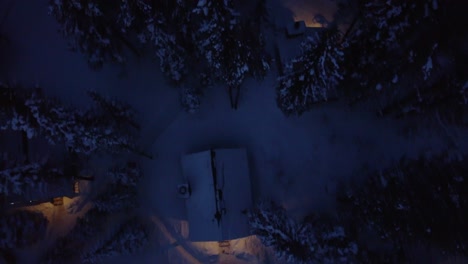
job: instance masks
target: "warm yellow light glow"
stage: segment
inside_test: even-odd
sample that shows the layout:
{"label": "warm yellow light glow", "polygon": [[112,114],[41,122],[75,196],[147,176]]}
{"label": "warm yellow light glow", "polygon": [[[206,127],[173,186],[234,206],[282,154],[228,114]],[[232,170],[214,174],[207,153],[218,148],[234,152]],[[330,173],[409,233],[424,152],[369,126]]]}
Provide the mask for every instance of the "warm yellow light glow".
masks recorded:
{"label": "warm yellow light glow", "polygon": [[[229,258],[229,256],[234,257],[234,255],[240,254],[240,253],[252,255],[253,256],[258,255],[259,248],[251,245],[255,244],[253,241],[259,240],[254,234],[249,236],[240,238],[226,241],[214,241],[194,242],[190,242],[192,246],[205,255],[218,255],[222,259]],[[228,263],[235,263],[233,262],[225,262]]]}
{"label": "warm yellow light glow", "polygon": [[191,242],[192,245],[200,251],[203,252],[208,255],[218,255],[219,253],[219,248],[218,241],[208,241],[204,242]]}
{"label": "warm yellow light glow", "polygon": [[[169,231],[166,227],[157,216],[152,216],[151,218],[154,223],[155,223],[157,227],[159,232],[161,232],[166,239],[169,244],[173,244],[177,242],[177,240]],[[196,264],[201,264],[201,262],[199,261],[187,251],[184,247],[180,246],[175,247],[175,248],[180,256],[187,262],[185,263]]]}
{"label": "warm yellow light glow", "polygon": [[[227,241],[207,241],[201,242],[189,241],[187,236],[189,231],[188,228],[188,223],[186,220],[172,219],[166,219],[172,227],[168,229],[165,223],[155,216],[150,217],[156,226],[158,234],[162,235],[160,242],[162,246],[168,246],[167,249],[168,258],[173,260],[173,263],[186,263],[191,264],[200,263],[204,262],[196,257],[199,255],[208,256],[215,256],[219,263],[227,263],[234,264],[241,263],[243,264],[247,262],[236,257],[240,254],[246,254],[257,261],[258,256],[263,256],[264,248],[257,236],[253,235]],[[192,255],[193,252],[197,252],[200,254]],[[178,234],[174,236],[174,230]]]}
{"label": "warm yellow light glow", "polygon": [[80,193],[80,189],[79,182],[78,181],[74,183],[74,192],[75,194],[79,194]]}
{"label": "warm yellow light glow", "polygon": [[330,22],[333,20],[333,16],[337,9],[335,1],[323,0],[317,0],[313,1],[307,0],[283,0],[284,5],[293,12],[295,21],[305,21],[306,27],[322,27],[323,25],[313,20],[316,15],[321,15],[326,21]]}

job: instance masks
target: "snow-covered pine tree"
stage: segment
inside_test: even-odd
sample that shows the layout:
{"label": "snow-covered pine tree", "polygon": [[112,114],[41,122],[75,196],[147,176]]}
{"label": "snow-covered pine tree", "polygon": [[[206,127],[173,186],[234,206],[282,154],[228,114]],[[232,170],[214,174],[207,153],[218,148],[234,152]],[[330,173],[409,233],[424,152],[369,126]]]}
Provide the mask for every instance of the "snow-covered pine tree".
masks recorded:
{"label": "snow-covered pine tree", "polygon": [[80,144],[79,132],[86,130],[80,122],[79,112],[71,108],[63,107],[58,101],[50,99],[44,96],[40,89],[29,90],[16,86],[3,89],[8,97],[6,101],[6,108],[4,111],[5,115],[1,129],[6,130],[21,131],[25,133],[28,139],[39,136],[42,136],[52,144],[64,143],[66,147],[72,148],[74,146],[82,152],[84,151],[76,146]]}
{"label": "snow-covered pine tree", "polygon": [[174,82],[179,83],[183,78],[187,71],[186,67],[187,53],[184,47],[180,45],[175,34],[172,34],[166,30],[164,24],[170,23],[160,16],[147,19],[146,24],[146,30],[137,36],[142,44],[148,43],[153,47],[160,62],[161,71]]}
{"label": "snow-covered pine tree", "polygon": [[104,192],[99,195],[93,200],[94,208],[101,212],[106,213],[111,213],[133,209],[136,207],[137,201],[136,197],[137,197],[136,189],[130,186],[112,185]]}
{"label": "snow-covered pine tree", "polygon": [[140,127],[136,120],[136,115],[135,111],[131,105],[125,102],[116,100],[112,98],[103,96],[98,92],[94,90],[88,90],[87,93],[90,98],[94,101],[95,105],[94,111],[102,116],[102,118],[109,118],[113,119],[114,123],[117,127],[122,127],[125,125],[129,125],[135,128],[135,129],[139,129]]}
{"label": "snow-covered pine tree", "polygon": [[107,175],[112,184],[119,184],[119,185],[135,187],[142,176],[142,171],[140,167],[137,163],[132,161],[129,161],[124,164],[120,164],[113,167],[107,172]]}
{"label": "snow-covered pine tree", "polygon": [[335,95],[337,86],[343,78],[341,67],[343,59],[343,52],[340,46],[340,39],[341,35],[339,31],[336,27],[332,27],[317,34],[313,37],[308,37],[301,44],[301,55],[290,62],[286,67],[285,73],[278,78],[279,84],[277,88],[277,103],[280,109],[287,115],[300,115],[310,109],[314,103],[326,101]]}
{"label": "snow-covered pine tree", "polygon": [[[413,22],[405,37],[405,45],[400,48],[402,55],[407,60],[398,60],[399,67],[401,74],[402,80],[409,79],[408,84],[400,83],[392,89],[393,93],[399,95],[396,99],[392,101],[382,109],[382,114],[400,117],[416,114],[421,118],[433,119],[434,115],[439,115],[442,120],[460,125],[468,125],[466,115],[468,111],[468,107],[462,97],[460,91],[466,81],[466,72],[468,57],[468,52],[463,48],[465,40],[468,36],[468,30],[464,27],[453,24],[465,15],[461,10],[468,8],[468,2],[458,1],[451,3],[443,1],[434,1],[436,8],[425,1],[424,8],[418,0],[417,10],[424,10],[424,12],[420,11],[419,20]],[[417,16],[417,11],[411,17]]]}
{"label": "snow-covered pine tree", "polygon": [[[134,151],[134,136],[115,126],[111,119],[104,119],[101,114],[93,109],[86,112],[70,107],[65,107],[58,101],[47,98],[41,93],[40,89],[37,89],[24,99],[24,107],[19,106],[13,109],[13,116],[7,124],[9,129],[25,131],[29,138],[38,135],[45,137],[52,144],[64,144],[69,151],[86,154],[89,154],[97,151],[124,152]],[[16,113],[22,113],[18,116]]]}
{"label": "snow-covered pine tree", "polygon": [[145,30],[146,20],[153,16],[154,8],[151,4],[147,3],[152,1],[138,0],[121,0],[117,17],[117,27],[119,28],[120,32],[124,34],[135,35],[139,34]]}
{"label": "snow-covered pine tree", "polygon": [[305,222],[310,225],[316,238],[314,246],[315,249],[313,259],[318,263],[330,264],[337,263],[357,263],[358,246],[357,243],[352,240],[345,231],[345,228],[332,219],[325,217],[321,217],[313,215],[309,215],[306,219]]}
{"label": "snow-covered pine tree", "polygon": [[34,137],[38,135],[39,131],[37,125],[32,121],[30,117],[30,113],[28,109],[25,105],[25,101],[30,95],[31,91],[26,91],[21,87],[17,85],[2,84],[0,86],[0,130],[7,130],[20,131],[24,132],[29,139]]}
{"label": "snow-covered pine tree", "polygon": [[312,260],[312,256],[315,249],[314,246],[315,235],[311,230],[309,225],[298,223],[288,216],[283,208],[273,203],[269,205],[262,203],[258,207],[248,214],[252,234],[257,235],[265,246],[272,246],[274,249],[278,257],[285,260],[289,263],[308,263]]}
{"label": "snow-covered pine tree", "polygon": [[193,38],[200,55],[207,60],[210,69],[217,71],[223,66],[224,58],[223,53],[226,49],[225,45],[226,43],[225,36],[234,30],[239,24],[238,15],[234,10],[231,0],[220,1],[212,0],[199,0],[197,6],[194,8],[192,21],[195,23],[193,31]]}
{"label": "snow-covered pine tree", "polygon": [[201,97],[202,93],[199,89],[195,88],[192,86],[182,86],[181,89],[180,94],[180,98],[181,104],[185,111],[189,113],[195,113],[199,109],[201,102]]}
{"label": "snow-covered pine tree", "polygon": [[402,160],[398,165],[379,174],[371,175],[366,183],[357,188],[351,198],[353,206],[353,215],[357,220],[357,226],[371,226],[384,240],[392,242],[395,248],[405,248],[406,243],[417,241],[429,245],[434,245],[451,254],[457,253],[468,256],[468,229],[464,220],[468,217],[468,197],[464,191],[468,186],[466,177],[468,168],[465,157],[454,158],[446,153],[445,154],[428,158],[421,158],[417,160]]}
{"label": "snow-covered pine tree", "polygon": [[54,246],[47,251],[43,257],[41,263],[48,264],[59,264],[73,261],[79,258],[81,253],[90,240],[97,236],[103,229],[106,225],[106,220],[107,214],[100,212],[95,208],[91,208],[84,216],[78,218],[74,227],[67,235],[58,238]]}
{"label": "snow-covered pine tree", "polygon": [[302,222],[297,222],[287,215],[286,211],[281,207],[272,203],[269,207],[262,203],[253,211],[249,213],[249,222],[253,234],[257,235],[265,246],[273,246],[278,257],[283,259],[290,263],[322,263],[326,264],[339,263],[357,263],[358,246],[346,233],[344,228],[331,219],[310,215]]}
{"label": "snow-covered pine tree", "polygon": [[253,21],[249,21],[250,23],[246,22],[241,24],[241,37],[244,51],[247,55],[246,60],[249,70],[248,75],[258,80],[263,80],[266,75],[270,69],[270,60],[269,55],[265,51],[265,37],[261,32],[261,28],[258,28],[250,24]]}
{"label": "snow-covered pine tree", "polygon": [[238,101],[240,94],[240,87],[246,76],[250,70],[248,64],[248,57],[250,54],[249,46],[248,48],[232,31],[224,45],[226,47],[222,53],[223,58],[222,61],[222,66],[218,73],[219,74],[219,78],[223,80],[223,82],[227,84],[231,106],[232,108],[237,109]]}
{"label": "snow-covered pine tree", "polygon": [[266,74],[269,69],[269,64],[265,55],[264,48],[263,36],[255,27],[250,24],[253,21],[239,21],[237,26],[231,30],[227,31],[223,37],[224,43],[224,50],[221,52],[220,57],[222,64],[219,79],[223,80],[229,87],[238,87],[248,75],[257,79],[262,79]]}
{"label": "snow-covered pine tree", "polygon": [[404,115],[408,112],[424,112],[424,104],[427,99],[438,104],[439,98],[452,97],[453,89],[433,89],[435,82],[439,87],[442,81],[441,77],[446,80],[444,86],[448,86],[446,75],[453,71],[452,66],[446,64],[443,68],[439,66],[440,53],[444,56],[453,56],[453,44],[461,34],[447,29],[453,13],[450,9],[451,4],[437,0],[424,0],[411,2],[396,0],[364,0],[359,2],[359,17],[351,34],[347,34],[345,66],[346,72],[347,94],[355,101],[365,99],[370,99],[376,103],[377,110],[383,115],[394,114],[398,116]]}
{"label": "snow-covered pine tree", "polygon": [[110,184],[105,191],[93,199],[94,208],[101,212],[109,213],[126,210],[134,208],[137,203],[137,193],[136,186],[142,175],[141,169],[136,162],[130,161],[122,165],[120,164],[109,169],[107,176]]}
{"label": "snow-covered pine tree", "polygon": [[221,81],[226,84],[230,92],[231,106],[236,109],[239,93],[239,88],[245,77],[252,76],[260,79],[264,77],[269,68],[269,66],[263,50],[264,47],[262,42],[263,38],[259,31],[259,27],[253,26],[247,22],[253,21],[242,21],[240,15],[234,8],[233,2],[230,0],[223,1],[205,0],[199,0],[193,9],[192,14],[189,19],[191,25],[186,28],[190,31],[196,56],[206,61],[205,67],[212,80]]}
{"label": "snow-covered pine tree", "polygon": [[64,108],[57,100],[53,100],[45,97],[40,89],[37,89],[26,98],[24,104],[28,110],[28,119],[32,124],[36,126],[39,131],[40,135],[45,137],[51,144],[56,144],[59,142],[63,142],[67,145],[73,145],[76,140],[76,132],[80,126],[77,119],[77,114],[75,110],[71,108]]}
{"label": "snow-covered pine tree", "polygon": [[[231,103],[231,107],[236,108],[239,87],[243,80],[249,69],[246,63],[247,47],[239,37],[240,28],[239,14],[235,11],[231,0],[222,1],[206,0],[199,0],[196,7],[192,10],[193,14],[191,20],[194,24],[192,34],[198,56],[206,60],[206,66],[213,80],[219,81],[221,80],[227,84]],[[234,96],[234,92],[238,93]]]}
{"label": "snow-covered pine tree", "polygon": [[0,252],[13,249],[23,248],[31,245],[43,239],[46,233],[48,222],[47,218],[42,213],[24,210],[20,210],[12,213],[0,216]]}
{"label": "snow-covered pine tree", "polygon": [[114,256],[134,254],[143,248],[148,242],[149,233],[147,227],[143,224],[136,218],[130,220],[123,224],[120,230],[99,248],[96,249],[96,250],[82,255],[82,263],[100,263],[106,258]]}
{"label": "snow-covered pine tree", "polygon": [[84,127],[89,127],[83,136],[87,140],[81,143],[89,143],[95,146],[97,150],[101,149],[112,153],[127,152],[132,152],[147,157],[151,158],[151,156],[137,148],[136,141],[140,127],[138,123],[135,109],[128,103],[107,97],[103,96],[97,92],[89,90],[87,94],[91,97],[95,104],[85,112],[80,113],[80,121]]}
{"label": "snow-covered pine tree", "polygon": [[57,21],[61,26],[60,31],[69,41],[69,44],[72,49],[84,53],[90,66],[96,69],[101,68],[105,62],[112,61],[120,63],[125,62],[125,56],[123,53],[123,43],[115,37],[119,34],[112,25],[117,19],[108,12],[117,11],[119,7],[118,3],[112,4],[105,4],[91,0],[87,1],[71,0],[49,0],[49,13],[55,17]]}
{"label": "snow-covered pine tree", "polygon": [[[129,105],[116,101],[112,102],[100,101],[95,93],[95,101],[99,108],[94,107],[85,112],[70,107],[68,108],[63,107],[58,101],[49,99],[45,97],[39,92],[34,92],[26,100],[25,104],[29,111],[33,124],[36,124],[41,135],[48,139],[51,144],[64,144],[71,151],[79,153],[88,154],[98,151],[122,152],[127,152],[136,151],[135,144],[135,134],[121,126],[117,126],[118,122],[116,119],[106,118],[110,109],[115,110],[120,109],[121,113],[115,113],[117,118],[127,119],[131,117],[132,111]],[[108,106],[108,110],[103,108]]]}
{"label": "snow-covered pine tree", "polygon": [[39,185],[42,184],[49,179],[57,178],[57,177],[62,175],[60,168],[51,168],[42,163],[32,162],[34,163],[21,164],[11,167],[0,167],[0,194],[8,196],[11,195],[21,195],[25,193],[26,188],[38,188]]}
{"label": "snow-covered pine tree", "polygon": [[363,0],[361,3],[361,11],[366,22],[362,25],[365,27],[361,30],[374,29],[376,30],[369,30],[366,36],[370,38],[374,45],[390,49],[401,48],[404,39],[410,31],[429,20],[432,20],[439,9],[440,0],[423,0],[410,2],[398,0]]}
{"label": "snow-covered pine tree", "polygon": [[410,209],[408,199],[409,192],[401,182],[402,173],[401,168],[395,167],[392,171],[388,170],[383,174],[376,175],[368,178],[365,184],[366,188],[359,189],[359,194],[356,193],[353,197],[353,203],[356,208],[360,208],[359,213],[355,216],[370,221],[366,224],[377,230],[382,239],[387,239],[393,235],[388,231],[398,230],[408,234],[412,234],[405,226],[397,225],[388,219],[385,219],[385,215],[390,214],[393,209],[394,203],[398,204],[398,210],[395,210],[398,214],[400,218],[407,218],[406,214]]}

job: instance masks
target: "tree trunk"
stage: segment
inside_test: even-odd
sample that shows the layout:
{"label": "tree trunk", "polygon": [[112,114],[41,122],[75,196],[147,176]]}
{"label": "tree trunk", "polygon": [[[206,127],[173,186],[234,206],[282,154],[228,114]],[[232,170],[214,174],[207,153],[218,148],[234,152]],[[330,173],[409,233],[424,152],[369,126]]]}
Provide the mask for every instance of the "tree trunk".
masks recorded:
{"label": "tree trunk", "polygon": [[28,163],[30,159],[29,158],[29,143],[26,132],[22,131],[21,133],[22,137],[22,142],[21,147],[22,145],[22,151],[25,158],[26,163]]}
{"label": "tree trunk", "polygon": [[228,90],[229,94],[230,105],[232,109],[234,109],[234,105],[233,94],[233,90],[232,86],[229,86]]}
{"label": "tree trunk", "polygon": [[135,147],[134,147],[127,145],[122,145],[122,148],[127,150],[133,153],[147,158],[153,160],[153,155]]}
{"label": "tree trunk", "polygon": [[140,59],[141,55],[137,48],[129,41],[119,33],[116,33],[118,38],[119,39],[120,39],[125,46],[135,54],[138,59],[139,57]]}
{"label": "tree trunk", "polygon": [[232,86],[229,86],[229,97],[232,110],[233,109],[237,110],[239,98],[240,90],[240,86],[236,86],[234,89]]}
{"label": "tree trunk", "polygon": [[236,89],[235,93],[236,92],[234,103],[234,109],[237,110],[238,106],[239,99],[240,95],[240,86],[237,86]]}
{"label": "tree trunk", "polygon": [[343,42],[345,41],[354,28],[357,22],[361,19],[363,14],[362,11],[359,11],[357,15],[356,15],[348,28],[343,36],[342,41]]}

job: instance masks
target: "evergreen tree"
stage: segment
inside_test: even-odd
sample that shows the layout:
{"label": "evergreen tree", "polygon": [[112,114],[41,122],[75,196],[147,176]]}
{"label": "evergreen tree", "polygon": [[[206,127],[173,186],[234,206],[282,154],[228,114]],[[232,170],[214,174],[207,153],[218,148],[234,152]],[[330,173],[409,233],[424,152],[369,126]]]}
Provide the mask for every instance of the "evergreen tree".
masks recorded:
{"label": "evergreen tree", "polygon": [[265,50],[265,37],[261,32],[261,28],[257,28],[250,23],[243,22],[241,26],[241,38],[243,42],[243,49],[245,54],[246,62],[248,66],[249,71],[248,72],[250,76],[258,80],[263,80],[266,75],[270,69],[271,59]]}
{"label": "evergreen tree", "polygon": [[395,0],[386,1],[380,0],[358,0],[359,10],[356,21],[346,35],[345,48],[345,61],[346,83],[345,92],[355,101],[364,99],[376,102],[376,107],[380,114],[400,117],[415,113],[428,115],[438,112],[445,118],[449,118],[459,123],[467,123],[463,116],[468,109],[463,96],[464,91],[462,87],[466,81],[464,70],[468,53],[461,48],[463,40],[468,34],[466,27],[459,26],[454,22],[460,20],[463,15],[459,10],[468,4],[458,0],[457,4],[436,0],[424,0],[411,2]]}
{"label": "evergreen tree", "polygon": [[183,86],[181,89],[180,98],[181,104],[185,111],[189,113],[195,113],[199,109],[201,102],[201,98],[202,92],[198,89],[191,86]]}
{"label": "evergreen tree", "polygon": [[194,16],[192,20],[196,26],[193,32],[193,37],[200,55],[207,60],[209,68],[215,71],[219,70],[223,64],[223,52],[226,50],[224,37],[231,32],[238,26],[238,15],[233,8],[232,1],[228,0],[224,1],[206,0],[199,0],[197,6],[193,9]]}
{"label": "evergreen tree", "polygon": [[140,36],[140,41],[152,45],[160,62],[161,71],[171,80],[177,84],[179,84],[194,73],[196,73],[200,63],[195,57],[195,50],[197,47],[192,38],[192,34],[194,25],[191,20],[192,11],[197,2],[193,1],[183,1],[179,0],[175,1],[157,0],[152,2],[155,12],[152,18],[147,21],[147,27],[145,33]]}
{"label": "evergreen tree", "polygon": [[309,225],[298,223],[288,216],[283,208],[273,203],[269,205],[261,204],[253,211],[249,213],[249,223],[252,233],[258,236],[264,245],[273,247],[278,258],[286,260],[289,263],[307,263],[311,260],[313,250],[314,252],[313,242],[316,238]]}
{"label": "evergreen tree", "polygon": [[27,247],[43,239],[47,229],[48,221],[42,213],[23,210],[17,211],[10,214],[2,215],[0,218],[0,252],[5,252],[9,250]]}
{"label": "evergreen tree", "polygon": [[227,1],[199,0],[197,6],[193,11],[194,15],[192,19],[196,26],[193,29],[193,39],[197,46],[198,54],[207,61],[207,66],[212,75],[214,80],[219,80],[226,84],[228,88],[232,107],[237,109],[240,86],[247,76],[252,76],[260,79],[264,77],[269,67],[269,65],[264,55],[263,50],[262,36],[259,36],[259,32],[254,31],[257,27],[249,27],[250,25],[240,20],[240,16],[234,9],[232,1]]}
{"label": "evergreen tree", "polygon": [[421,158],[417,160],[402,160],[399,165],[380,174],[370,176],[367,181],[362,187],[355,190],[351,198],[353,213],[357,220],[358,225],[363,226],[369,225],[385,240],[392,242],[396,248],[405,248],[406,243],[418,242],[435,245],[441,248],[446,252],[453,253],[467,254],[468,230],[464,221],[467,217],[468,197],[465,193],[467,168],[465,157],[461,159],[454,159],[446,154],[440,156],[436,156],[429,159]]}
{"label": "evergreen tree", "polygon": [[135,111],[132,106],[125,102],[116,100],[112,98],[103,96],[96,91],[92,90],[87,91],[88,96],[92,99],[96,106],[92,109],[101,116],[102,119],[112,119],[115,126],[120,128],[125,125],[129,125],[136,129],[139,129],[139,126],[135,119],[136,119],[136,115]]}
{"label": "evergreen tree", "polygon": [[145,225],[144,225],[137,219],[131,219],[122,225],[122,227],[118,230],[114,236],[113,236],[100,247],[93,251],[82,255],[82,259],[83,263],[100,263],[104,258],[114,256],[134,254],[148,243],[149,233]]}
{"label": "evergreen tree", "polygon": [[[434,38],[428,39],[423,37],[424,31],[433,30],[436,26],[439,12],[438,0],[427,0],[412,2],[393,0],[389,1],[373,0],[360,1],[360,14],[362,22],[354,34],[348,39],[349,49],[348,68],[350,76],[358,81],[358,85],[379,91],[383,89],[394,89],[404,81],[408,73],[404,73],[411,68],[418,68],[418,72],[411,73],[412,79],[416,76],[427,78],[432,70],[427,67],[423,74],[421,69],[433,53],[433,49],[437,47],[437,42]],[[425,39],[423,45],[415,46],[415,35]]]}
{"label": "evergreen tree", "polygon": [[357,263],[358,245],[351,240],[345,232],[344,227],[337,225],[330,219],[310,215],[304,221],[299,223],[288,216],[285,210],[281,207],[272,203],[269,207],[261,203],[253,212],[249,213],[249,223],[253,234],[257,235],[265,246],[272,246],[280,259],[284,259],[289,263]]}
{"label": "evergreen tree", "polygon": [[[70,107],[63,106],[59,101],[48,98],[42,93],[41,89],[26,90],[16,87],[0,87],[2,101],[7,102],[2,107],[3,117],[0,124],[0,129],[5,130],[23,131],[29,139],[34,137],[41,136],[48,140],[52,145],[63,144],[70,151],[88,155],[97,151],[120,152],[139,152],[135,146],[135,133],[123,127],[123,121],[136,125],[132,119],[132,111],[129,106],[120,102],[105,100],[96,93],[92,93],[98,106],[85,111]],[[111,115],[108,111],[113,111],[113,118],[107,118]],[[10,92],[14,89],[22,90],[21,91]]]}
{"label": "evergreen tree", "polygon": [[138,36],[141,43],[150,43],[153,47],[160,62],[161,71],[172,80],[179,83],[187,72],[186,63],[187,52],[183,46],[179,44],[175,34],[171,34],[166,30],[164,30],[164,25],[169,22],[160,17],[150,18],[146,21],[146,30]]}
{"label": "evergreen tree", "polygon": [[[121,63],[125,62],[125,57],[123,48],[128,43],[121,31],[125,33],[133,21],[127,17],[125,13],[120,14],[121,8],[118,2],[107,2],[105,3],[92,0],[83,1],[75,0],[49,0],[49,13],[55,17],[57,21],[61,26],[60,31],[69,41],[70,47],[85,54],[89,65],[93,68],[101,68],[105,62],[111,61]],[[125,8],[126,1],[121,1],[122,8]],[[133,14],[132,18],[137,17]],[[122,26],[121,30],[118,26]],[[122,11],[129,11],[125,9]]]}
{"label": "evergreen tree", "polygon": [[43,256],[41,263],[48,264],[58,264],[66,262],[72,262],[80,257],[80,254],[88,243],[106,226],[106,214],[101,212],[94,208],[91,208],[84,216],[77,218],[76,224],[70,232],[66,235],[57,239],[54,246]]}
{"label": "evergreen tree", "polygon": [[38,135],[39,131],[38,127],[30,117],[29,109],[25,106],[26,97],[27,99],[32,91],[26,91],[20,87],[1,83],[0,86],[0,130],[7,130],[20,131],[24,132],[29,139],[34,137]]}
{"label": "evergreen tree", "polygon": [[93,201],[94,206],[98,211],[106,213],[112,213],[122,211],[126,211],[134,208],[137,203],[136,196],[137,196],[136,189],[133,187],[118,185],[114,185],[109,187],[106,191],[97,196]]}
{"label": "evergreen tree", "polygon": [[305,222],[311,226],[316,238],[313,245],[314,249],[313,258],[317,263],[326,263],[330,264],[335,263],[358,263],[357,257],[359,252],[357,243],[352,240],[346,232],[344,227],[335,220],[322,216],[310,215],[306,217]]}
{"label": "evergreen tree", "polygon": [[0,187],[0,194],[8,196],[9,195],[19,195],[23,194],[26,187],[29,186],[33,187],[38,185],[43,180],[38,177],[40,165],[34,162],[33,164],[27,164],[23,166],[19,166],[12,168],[2,168],[0,171],[0,180],[1,178]]}
{"label": "evergreen tree", "polygon": [[279,84],[277,88],[277,103],[280,109],[287,115],[295,114],[300,115],[310,109],[314,103],[325,101],[332,97],[336,96],[336,90],[337,86],[343,77],[340,67],[343,60],[343,53],[340,47],[340,33],[336,27],[332,27],[321,32],[313,37],[308,37],[301,45],[301,55],[286,65],[286,70],[284,74],[278,78]]}
{"label": "evergreen tree", "polygon": [[154,11],[154,7],[145,0],[121,0],[120,3],[119,10],[117,13],[117,27],[121,33],[130,35],[141,34],[145,29],[146,24],[148,19],[152,16]]}
{"label": "evergreen tree", "polygon": [[41,136],[43,136],[52,144],[64,144],[69,151],[86,154],[89,154],[100,150],[104,150],[112,152],[131,151],[133,147],[133,138],[120,129],[109,119],[104,120],[101,114],[93,109],[87,112],[84,112],[76,109],[63,107],[59,102],[47,99],[38,93],[34,93],[31,97],[26,100],[25,104],[29,111],[29,116],[40,132]]}
{"label": "evergreen tree", "polygon": [[109,213],[134,209],[137,203],[137,191],[136,186],[142,175],[141,169],[136,162],[128,162],[125,164],[112,167],[107,173],[110,183],[104,192],[98,195],[93,201],[94,207],[99,211]]}
{"label": "evergreen tree", "polygon": [[7,196],[14,195],[21,195],[25,193],[26,188],[39,188],[39,185],[45,184],[47,182],[55,180],[63,176],[62,168],[53,167],[46,163],[32,162],[33,163],[19,164],[14,163],[15,165],[11,167],[6,167],[0,166],[0,194]]}
{"label": "evergreen tree", "polygon": [[138,164],[134,162],[129,161],[123,165],[117,165],[112,168],[108,171],[108,176],[112,184],[117,184],[125,186],[135,187],[142,176],[142,171]]}
{"label": "evergreen tree", "polygon": [[61,25],[61,33],[69,39],[72,48],[86,54],[90,67],[98,69],[102,67],[104,63],[109,62],[125,63],[127,57],[126,50],[130,50],[138,56],[148,44],[154,49],[160,61],[161,71],[174,81],[180,82],[186,71],[185,66],[185,48],[179,44],[176,34],[171,33],[169,24],[178,21],[167,14],[169,6],[176,8],[184,5],[179,1],[173,6],[164,1],[125,0],[117,2],[102,2],[90,0],[85,2],[74,0],[50,0],[50,12]]}

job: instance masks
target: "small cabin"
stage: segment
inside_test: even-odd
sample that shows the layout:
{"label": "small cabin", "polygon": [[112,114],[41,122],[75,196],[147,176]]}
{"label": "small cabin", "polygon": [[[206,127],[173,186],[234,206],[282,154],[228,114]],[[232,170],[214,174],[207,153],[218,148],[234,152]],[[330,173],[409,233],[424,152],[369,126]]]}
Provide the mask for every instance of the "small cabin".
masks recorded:
{"label": "small cabin", "polygon": [[63,197],[72,198],[80,194],[81,180],[77,179],[67,179],[59,179],[52,181],[44,181],[39,183],[35,186],[27,186],[25,189],[23,194],[19,195],[20,194],[9,195],[3,198],[3,205],[10,208],[15,207],[28,206],[48,202],[58,206],[63,204]]}
{"label": "small cabin", "polygon": [[246,212],[252,208],[252,199],[247,154],[245,149],[213,149],[205,151],[186,155],[182,157],[182,166],[185,182],[179,185],[177,189],[180,198],[185,199],[188,223],[188,237],[190,241],[225,241],[249,236],[250,232]]}
{"label": "small cabin", "polygon": [[303,35],[305,33],[306,27],[305,21],[296,21],[291,23],[286,26],[286,36],[289,38],[291,38]]}

